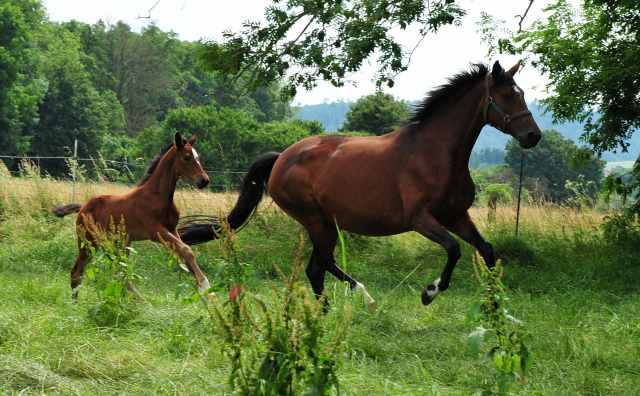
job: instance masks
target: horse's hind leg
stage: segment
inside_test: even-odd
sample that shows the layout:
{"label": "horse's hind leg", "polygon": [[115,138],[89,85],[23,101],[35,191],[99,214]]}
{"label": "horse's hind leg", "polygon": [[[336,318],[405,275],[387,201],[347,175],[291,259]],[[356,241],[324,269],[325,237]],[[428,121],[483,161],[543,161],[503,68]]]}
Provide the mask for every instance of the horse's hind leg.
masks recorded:
{"label": "horse's hind leg", "polygon": [[324,286],[325,274],[326,270],[318,262],[318,258],[319,254],[318,249],[314,242],[313,247],[313,251],[305,271],[308,278],[310,282],[315,295],[317,299],[320,299],[324,290]]}
{"label": "horse's hind leg", "polygon": [[463,213],[465,214],[456,217],[446,224],[445,228],[452,232],[468,243],[475,247],[483,258],[487,267],[492,268],[495,264],[495,259],[493,247],[478,231],[467,212]]}
{"label": "horse's hind leg", "polygon": [[314,243],[314,250],[306,271],[316,295],[319,298],[324,288],[324,271],[327,271],[343,282],[347,282],[352,290],[356,292],[360,291],[363,293],[366,305],[373,309],[375,304],[374,300],[367,292],[363,284],[360,283],[344,272],[336,262],[333,255],[334,250],[337,242],[338,235],[334,224],[324,224],[320,227],[306,227]]}

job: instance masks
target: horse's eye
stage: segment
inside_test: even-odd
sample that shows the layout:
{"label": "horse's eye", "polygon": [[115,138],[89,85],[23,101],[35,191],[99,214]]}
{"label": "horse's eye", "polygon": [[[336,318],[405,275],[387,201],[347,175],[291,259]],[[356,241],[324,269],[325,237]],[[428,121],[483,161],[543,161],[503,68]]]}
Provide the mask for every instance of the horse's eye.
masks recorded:
{"label": "horse's eye", "polygon": [[190,161],[190,157],[187,155],[185,155],[182,157],[185,162],[189,162]]}
{"label": "horse's eye", "polygon": [[502,98],[505,100],[510,100],[512,99],[510,94],[501,94]]}

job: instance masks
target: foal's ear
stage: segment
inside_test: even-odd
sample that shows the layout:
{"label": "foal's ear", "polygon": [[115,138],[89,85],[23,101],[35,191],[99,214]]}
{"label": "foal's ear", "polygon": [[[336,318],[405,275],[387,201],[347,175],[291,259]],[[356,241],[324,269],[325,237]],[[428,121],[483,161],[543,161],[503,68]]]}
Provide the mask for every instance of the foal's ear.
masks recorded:
{"label": "foal's ear", "polygon": [[513,77],[519,69],[521,64],[521,60],[519,60],[518,63],[508,70],[507,72]]}
{"label": "foal's ear", "polygon": [[174,139],[175,141],[175,146],[179,149],[183,147],[184,146],[182,138],[179,132],[176,132]]}
{"label": "foal's ear", "polygon": [[195,134],[194,136],[193,136],[189,139],[187,143],[191,145],[192,145],[196,142],[197,138]]}
{"label": "foal's ear", "polygon": [[493,66],[492,71],[492,76],[495,82],[499,78],[502,72],[502,67],[499,63],[499,61],[496,61]]}

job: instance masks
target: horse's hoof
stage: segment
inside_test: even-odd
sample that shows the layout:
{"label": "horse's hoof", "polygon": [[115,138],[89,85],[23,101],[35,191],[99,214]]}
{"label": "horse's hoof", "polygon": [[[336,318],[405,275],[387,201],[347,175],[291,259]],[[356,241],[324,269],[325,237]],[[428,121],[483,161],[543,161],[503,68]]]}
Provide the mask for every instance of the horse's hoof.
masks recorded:
{"label": "horse's hoof", "polygon": [[421,296],[423,305],[427,306],[428,305],[435,300],[435,299],[439,293],[439,291],[436,285],[431,284],[426,287],[423,291]]}
{"label": "horse's hoof", "polygon": [[374,308],[375,310],[375,302],[372,302],[368,304],[367,305],[368,308],[373,310]]}

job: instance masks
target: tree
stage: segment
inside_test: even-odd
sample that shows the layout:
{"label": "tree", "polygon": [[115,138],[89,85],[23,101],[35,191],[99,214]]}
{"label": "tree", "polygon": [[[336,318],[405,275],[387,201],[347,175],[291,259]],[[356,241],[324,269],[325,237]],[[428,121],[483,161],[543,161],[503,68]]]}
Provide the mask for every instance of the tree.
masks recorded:
{"label": "tree", "polygon": [[178,131],[185,136],[197,135],[196,149],[200,155],[203,166],[211,178],[211,185],[214,189],[233,188],[239,184],[245,171],[256,156],[267,151],[282,151],[292,144],[311,135],[324,133],[324,129],[318,121],[295,120],[286,122],[276,121],[268,123],[260,123],[246,116],[240,111],[224,107],[219,110],[213,106],[204,106],[195,108],[181,108],[170,110],[160,127],[150,127],[141,132],[136,139],[134,151],[135,155],[150,160],[157,152],[158,148],[170,142],[174,133]]}
{"label": "tree", "polygon": [[[545,10],[551,14],[545,19],[536,21],[527,29],[498,39],[490,18],[486,18],[483,25],[494,50],[532,55],[532,65],[550,78],[546,89],[551,95],[541,102],[553,115],[556,122],[575,121],[586,122],[581,140],[589,145],[597,156],[608,150],[626,152],[629,138],[640,126],[640,42],[637,37],[640,26],[640,3],[633,0],[584,0],[577,9],[565,0],[557,0]],[[640,161],[637,160],[633,172],[633,177],[626,183],[614,176],[606,184],[608,193],[617,192],[626,197],[635,193],[640,194]],[[582,163],[589,158],[590,152],[582,150],[575,159]],[[630,208],[632,212],[640,213],[640,195],[636,195],[636,204]]]}
{"label": "tree", "polygon": [[469,161],[469,165],[471,168],[486,167],[490,167],[496,165],[504,164],[504,156],[505,152],[503,150],[496,148],[484,148],[479,151],[472,151]]}
{"label": "tree", "polygon": [[[554,200],[561,200],[570,197],[571,193],[565,186],[567,181],[576,182],[580,180],[579,175],[583,175],[585,182],[595,182],[596,186],[600,186],[603,178],[605,161],[593,156],[589,159],[581,170],[577,171],[569,169],[572,154],[579,150],[573,141],[565,138],[555,130],[548,130],[543,132],[543,137],[535,148],[525,150],[521,149],[516,140],[510,140],[506,146],[505,162],[512,172],[511,175],[519,174],[522,156],[523,152],[525,156],[523,171],[523,176],[526,180],[525,186],[533,190],[536,182],[548,186],[550,198]],[[593,189],[590,193],[596,193]]]}
{"label": "tree", "polygon": [[361,97],[358,101],[350,105],[350,111],[345,115],[346,121],[339,130],[340,133],[350,132],[367,132],[374,135],[380,136],[398,129],[401,125],[402,120],[406,118],[410,110],[408,103],[403,100],[396,100],[392,95],[379,92],[379,93]]}
{"label": "tree", "polygon": [[37,59],[37,49],[34,43],[34,34],[39,28],[45,17],[41,2],[30,0],[0,0],[0,154],[19,155],[28,150],[29,144],[28,138],[22,134],[24,127],[32,125],[37,116],[37,105],[44,93],[46,87],[39,78],[40,73],[36,63]]}
{"label": "tree", "polygon": [[[23,132],[30,137],[30,145],[29,154],[43,156],[69,156],[72,152],[74,139],[77,135],[79,143],[79,156],[84,157],[91,156],[96,158],[106,135],[112,133],[117,136],[124,126],[122,108],[114,97],[102,97],[92,85],[89,76],[80,60],[80,43],[77,36],[57,24],[48,23],[41,28],[38,43],[41,54],[40,64],[46,83],[47,91],[38,108],[39,117],[37,124]],[[54,175],[60,176],[68,172],[68,167],[63,160],[42,160],[42,164],[46,171]]]}
{"label": "tree", "polygon": [[266,10],[267,25],[263,26],[258,22],[245,22],[243,31],[237,33],[225,32],[223,43],[207,42],[199,57],[204,65],[214,71],[230,85],[234,86],[242,75],[250,76],[239,89],[230,93],[228,98],[230,102],[262,85],[270,85],[285,78],[283,90],[284,95],[294,97],[299,86],[311,90],[319,79],[329,81],[339,88],[349,81],[349,75],[359,71],[364,61],[378,54],[379,69],[375,77],[377,87],[384,85],[392,87],[396,75],[407,69],[410,55],[390,34],[390,29],[397,27],[405,29],[414,23],[420,25],[420,39],[430,32],[436,32],[443,26],[453,24],[458,26],[465,11],[452,0],[434,0],[430,1],[402,0],[369,1],[365,0],[295,0],[283,1],[275,0]]}

